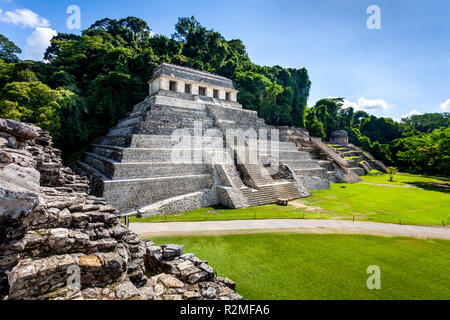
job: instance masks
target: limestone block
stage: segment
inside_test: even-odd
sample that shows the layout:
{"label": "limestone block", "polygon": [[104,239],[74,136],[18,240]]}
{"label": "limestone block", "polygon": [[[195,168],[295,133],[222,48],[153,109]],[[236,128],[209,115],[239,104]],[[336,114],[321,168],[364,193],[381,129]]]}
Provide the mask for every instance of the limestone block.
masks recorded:
{"label": "limestone block", "polygon": [[162,253],[164,258],[172,258],[181,256],[184,249],[184,246],[182,245],[174,245],[170,244],[172,245],[168,245],[162,246],[163,253],[162,251]]}
{"label": "limestone block", "polygon": [[10,164],[0,171],[0,220],[9,217],[13,219],[17,218],[22,213],[28,213],[38,206],[43,204],[43,200],[39,193],[39,187],[40,175],[38,171],[32,168],[25,168],[14,164]]}

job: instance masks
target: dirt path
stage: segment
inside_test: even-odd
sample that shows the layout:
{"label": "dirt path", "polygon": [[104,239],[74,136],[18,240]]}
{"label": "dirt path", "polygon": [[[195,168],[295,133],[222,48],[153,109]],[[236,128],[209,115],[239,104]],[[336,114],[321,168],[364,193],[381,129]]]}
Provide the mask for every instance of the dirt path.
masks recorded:
{"label": "dirt path", "polygon": [[401,225],[382,223],[356,221],[307,219],[303,220],[299,219],[271,219],[269,220],[244,220],[222,221],[188,222],[154,223],[134,223],[130,224],[130,229],[142,236],[194,235],[248,233],[287,232],[314,233],[332,233],[355,234],[369,234],[389,236],[403,236],[419,238],[428,238],[445,239],[450,240],[450,228]]}

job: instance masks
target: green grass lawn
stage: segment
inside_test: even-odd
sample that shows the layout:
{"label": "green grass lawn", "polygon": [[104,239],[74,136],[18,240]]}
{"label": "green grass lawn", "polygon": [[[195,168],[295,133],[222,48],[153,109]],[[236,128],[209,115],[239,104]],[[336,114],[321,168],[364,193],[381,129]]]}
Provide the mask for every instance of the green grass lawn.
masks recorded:
{"label": "green grass lawn", "polygon": [[[180,243],[185,244],[185,252],[194,252],[200,259],[207,259],[220,275],[228,277],[237,283],[237,291],[248,300],[286,299],[291,300],[314,299],[450,299],[450,241],[440,240],[422,240],[407,238],[393,238],[358,235],[315,235],[278,233],[276,234],[245,234],[237,235],[152,238],[157,244]],[[366,271],[369,265],[378,265],[381,269],[381,290],[368,290],[366,286],[368,275]]]}
{"label": "green grass lawn", "polygon": [[[329,190],[320,190],[312,192],[312,197],[299,200],[305,205],[319,209],[314,212],[308,212],[305,208],[301,208],[290,205],[286,207],[271,205],[240,209],[235,210],[217,207],[213,208],[205,208],[183,213],[152,217],[143,219],[131,218],[131,222],[159,222],[220,220],[274,219],[284,219],[288,218],[301,219],[353,219],[363,221],[369,221],[395,223],[410,224],[435,225],[450,224],[450,194],[448,190],[422,185],[428,182],[448,182],[450,179],[403,174],[395,176],[395,181],[391,183],[387,175],[379,176],[367,176],[362,178],[364,182],[380,184],[392,184],[392,187],[371,185],[361,183],[355,184],[333,184]],[[396,185],[414,184],[419,184],[419,187],[396,187]]]}

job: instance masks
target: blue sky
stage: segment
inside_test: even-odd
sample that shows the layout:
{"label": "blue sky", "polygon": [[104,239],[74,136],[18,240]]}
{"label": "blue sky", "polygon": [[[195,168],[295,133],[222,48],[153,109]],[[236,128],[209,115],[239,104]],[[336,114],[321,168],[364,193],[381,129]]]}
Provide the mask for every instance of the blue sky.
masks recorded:
{"label": "blue sky", "polygon": [[[312,87],[309,105],[324,97],[345,97],[348,104],[378,116],[390,116],[397,119],[412,112],[420,113],[450,111],[450,1],[446,0],[290,0],[253,0],[193,1],[179,0],[163,1],[145,0],[139,1],[29,0],[0,0],[0,31],[25,50],[21,57],[39,59],[44,46],[54,32],[75,32],[66,28],[66,10],[69,5],[78,5],[81,9],[81,26],[84,30],[97,20],[105,17],[114,18],[136,16],[146,20],[155,33],[171,36],[178,17],[194,15],[203,25],[220,32],[228,39],[240,38],[245,44],[250,57],[255,63],[263,65],[279,65],[284,67],[307,68],[312,82]],[[366,11],[370,5],[378,5],[381,10],[381,30],[369,30],[365,24],[370,15]]]}

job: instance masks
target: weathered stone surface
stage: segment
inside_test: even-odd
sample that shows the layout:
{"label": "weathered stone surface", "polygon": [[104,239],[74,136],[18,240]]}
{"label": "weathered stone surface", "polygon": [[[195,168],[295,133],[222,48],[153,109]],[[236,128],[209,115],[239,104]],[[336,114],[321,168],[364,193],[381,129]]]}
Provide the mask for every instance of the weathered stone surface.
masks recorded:
{"label": "weathered stone surface", "polygon": [[208,299],[215,299],[217,296],[216,289],[210,287],[205,290],[202,290],[202,296]]}
{"label": "weathered stone surface", "polygon": [[30,140],[38,138],[40,129],[33,125],[7,119],[0,119],[0,131],[9,133],[15,137],[20,138],[24,140]]}
{"label": "weathered stone surface", "polygon": [[202,296],[196,291],[188,291],[183,294],[183,298],[187,300],[197,300],[201,298]]}
{"label": "weathered stone surface", "polygon": [[26,214],[33,210],[36,206],[41,205],[43,201],[39,193],[39,172],[32,168],[24,168],[15,164],[11,164],[0,170],[0,219],[5,219],[7,216],[13,219],[17,218],[18,215],[22,213]]}
{"label": "weathered stone surface", "polygon": [[163,249],[163,257],[166,258],[172,258],[181,256],[182,253],[184,249],[184,246],[182,245],[167,245],[162,247]]}
{"label": "weathered stone surface", "polygon": [[184,283],[172,276],[168,275],[163,275],[157,279],[168,288],[180,288],[184,287]]}
{"label": "weathered stone surface", "polygon": [[121,300],[127,300],[136,297],[140,295],[140,291],[129,281],[128,281],[121,283],[114,288],[117,298]]}

